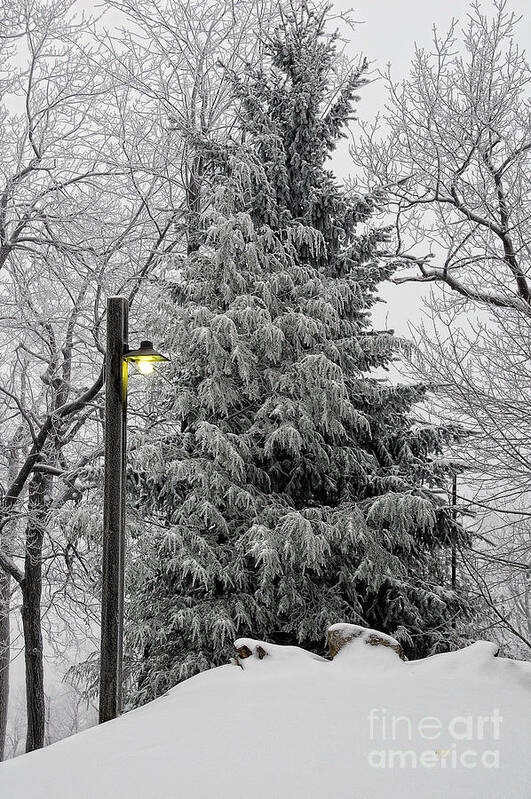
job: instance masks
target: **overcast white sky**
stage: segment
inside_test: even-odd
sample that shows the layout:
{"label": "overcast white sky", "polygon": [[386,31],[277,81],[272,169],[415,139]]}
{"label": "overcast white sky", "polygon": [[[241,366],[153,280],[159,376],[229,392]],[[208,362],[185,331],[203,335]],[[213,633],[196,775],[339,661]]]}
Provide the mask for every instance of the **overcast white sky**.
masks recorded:
{"label": "overcast white sky", "polygon": [[[357,110],[358,119],[371,119],[384,108],[387,97],[383,81],[376,79],[376,71],[385,69],[389,62],[395,80],[399,81],[407,75],[416,44],[427,49],[431,46],[434,23],[441,32],[447,30],[453,18],[460,21],[460,28],[464,27],[471,4],[470,0],[354,0],[332,0],[335,9],[341,12],[350,11],[352,16],[360,24],[347,34],[351,42],[347,52],[351,55],[362,54],[367,57],[375,74],[375,82],[363,88]],[[387,323],[401,335],[407,335],[409,322],[417,323],[421,316],[422,295],[430,290],[424,286],[409,283],[398,287],[388,284],[381,293],[388,305],[378,305],[375,314],[375,322],[379,327]],[[518,29],[518,42],[528,53],[531,49],[531,26],[529,16],[529,0],[507,0],[507,9],[522,17]],[[345,178],[352,169],[346,142],[333,159],[333,167],[338,177]],[[106,7],[105,0],[78,0],[79,8],[96,12]],[[111,27],[122,19],[116,12],[107,10],[104,21]],[[481,7],[486,12],[493,8],[493,0],[483,0]],[[238,0],[234,0],[234,5],[238,10]]]}
{"label": "overcast white sky", "polygon": [[[351,17],[359,23],[348,35],[350,42],[347,51],[352,57],[360,53],[369,59],[374,77],[374,82],[363,88],[357,110],[359,120],[372,120],[378,111],[383,111],[386,100],[385,84],[375,74],[390,64],[393,77],[398,82],[407,75],[416,45],[430,49],[434,23],[440,31],[446,31],[454,17],[460,22],[458,28],[465,27],[471,4],[470,0],[354,0],[331,0],[338,11],[351,13]],[[409,322],[417,323],[421,316],[422,296],[429,291],[427,287],[409,283],[398,287],[388,284],[381,292],[388,306],[378,305],[375,315],[375,323],[379,326],[387,323],[402,335],[407,335]],[[507,10],[521,17],[517,32],[518,43],[528,54],[531,50],[531,27],[529,11],[529,0],[507,0]],[[122,23],[122,16],[109,8],[104,0],[77,0],[78,9],[98,14],[105,8],[105,25],[111,28]],[[348,153],[348,142],[344,143],[333,158],[333,167],[339,178],[345,178],[353,169]],[[494,0],[484,0],[480,4],[484,12],[492,11]],[[238,0],[233,0],[235,8],[238,9]],[[203,0],[191,0],[199,4]]]}
{"label": "overcast white sky", "polygon": [[[465,23],[470,4],[467,0],[357,0],[353,3],[346,0],[335,0],[334,7],[342,11],[352,9],[354,18],[362,23],[352,35],[353,51],[361,51],[378,68],[383,68],[390,62],[396,79],[406,75],[414,50],[415,43],[428,48],[431,41],[433,23],[441,30],[446,30],[453,17]],[[507,8],[522,16],[519,28],[519,42],[528,52],[531,46],[531,27],[529,19],[530,0],[509,0]],[[382,85],[375,84],[365,90],[359,106],[360,116],[372,116],[384,104],[385,93]],[[480,4],[485,11],[492,7],[491,1]]]}
{"label": "overcast white sky", "polygon": [[[336,0],[334,7],[342,11],[352,10],[353,17],[361,23],[351,34],[352,45],[348,52],[362,54],[368,58],[374,71],[383,70],[390,63],[394,79],[400,80],[407,75],[416,44],[421,47],[430,48],[434,23],[440,31],[447,31],[453,17],[460,21],[460,29],[465,25],[470,7],[468,0],[357,0],[354,4],[346,0]],[[409,283],[398,286],[387,284],[381,292],[387,304],[377,306],[374,315],[376,326],[387,324],[401,335],[408,335],[410,323],[416,324],[422,316],[422,297],[430,291],[429,287]],[[377,80],[362,90],[357,110],[358,117],[365,120],[374,118],[378,111],[382,111],[386,101],[386,91],[382,80]],[[531,26],[529,16],[529,0],[509,0],[507,8],[522,17],[518,27],[518,42],[528,53],[531,49]],[[346,148],[342,148],[338,157],[334,159],[334,169],[342,176],[351,169]],[[493,7],[490,1],[480,4],[486,12]]]}
{"label": "overcast white sky", "polygon": [[[361,23],[351,35],[352,45],[348,52],[361,53],[369,59],[374,70],[384,70],[390,62],[394,79],[399,80],[407,75],[416,44],[429,50],[431,43],[434,23],[440,31],[447,30],[453,17],[458,19],[464,27],[471,4],[466,0],[358,0],[354,3],[344,0],[335,0],[334,7],[342,11],[352,10],[353,17]],[[374,315],[377,326],[387,323],[402,335],[407,335],[409,322],[416,323],[421,317],[422,295],[429,290],[411,282],[398,287],[387,285],[382,292],[388,306],[378,305]],[[363,89],[357,111],[359,119],[372,119],[378,111],[382,111],[387,98],[383,81],[376,81]],[[531,49],[531,27],[529,11],[530,7],[529,0],[508,0],[507,9],[522,17],[518,27],[518,44],[529,53]],[[337,173],[346,173],[349,169],[348,156],[342,149],[340,157],[333,161]],[[493,3],[489,0],[480,4],[485,12],[492,8]]]}

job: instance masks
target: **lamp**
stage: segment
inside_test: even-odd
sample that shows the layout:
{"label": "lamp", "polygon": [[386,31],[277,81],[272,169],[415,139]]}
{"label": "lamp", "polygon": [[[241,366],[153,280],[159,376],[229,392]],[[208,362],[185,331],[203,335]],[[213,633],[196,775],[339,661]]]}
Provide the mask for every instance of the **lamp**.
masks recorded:
{"label": "lamp", "polygon": [[148,375],[152,373],[153,369],[153,364],[159,362],[168,362],[168,358],[155,350],[151,341],[147,340],[140,341],[140,348],[133,350],[126,350],[123,357],[124,361],[134,363],[141,374]]}
{"label": "lamp", "polygon": [[151,374],[155,362],[168,362],[168,358],[154,350],[152,341],[141,341],[139,349],[131,350],[128,346],[128,301],[124,296],[108,297],[107,306],[107,336],[105,362],[105,382],[106,390],[104,436],[105,470],[104,475],[102,585],[100,671],[99,720],[105,722],[120,715],[122,707],[122,681],[124,594],[126,457],[126,430],[128,363],[133,362],[142,374]]}

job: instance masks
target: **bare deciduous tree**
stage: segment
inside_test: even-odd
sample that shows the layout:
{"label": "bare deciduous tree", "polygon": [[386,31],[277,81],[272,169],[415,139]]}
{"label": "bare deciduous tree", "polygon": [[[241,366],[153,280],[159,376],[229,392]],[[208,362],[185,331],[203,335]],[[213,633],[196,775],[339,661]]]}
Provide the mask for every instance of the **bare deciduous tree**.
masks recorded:
{"label": "bare deciduous tree", "polygon": [[[4,105],[1,112],[0,181],[0,294],[3,306],[0,334],[7,355],[0,385],[0,401],[3,411],[0,468],[4,485],[0,504],[1,650],[6,666],[0,672],[0,722],[5,728],[8,682],[10,593],[20,591],[26,663],[27,751],[43,745],[46,719],[43,665],[43,621],[49,629],[92,625],[99,613],[93,596],[99,576],[93,553],[98,551],[101,456],[103,328],[106,295],[120,292],[130,298],[132,336],[144,317],[142,310],[153,294],[153,280],[176,266],[193,244],[194,221],[209,193],[202,185],[202,164],[193,151],[194,136],[226,136],[233,120],[223,59],[233,69],[243,60],[251,60],[259,42],[258,31],[266,28],[275,4],[251,0],[235,14],[232,4],[218,0],[193,8],[189,3],[109,2],[125,22],[123,31],[105,31],[105,20],[78,19],[71,0],[44,0],[21,7],[9,6],[0,25]],[[82,511],[89,495],[95,512]]]}
{"label": "bare deciduous tree", "polygon": [[[408,78],[398,85],[386,74],[389,101],[385,117],[365,127],[352,157],[365,175],[364,185],[378,194],[395,230],[395,251],[388,256],[397,264],[395,283],[419,282],[433,286],[427,301],[428,319],[413,330],[417,346],[412,359],[413,373],[436,388],[433,401],[439,415],[459,421],[471,433],[463,453],[470,471],[468,496],[461,499],[463,509],[472,507],[481,519],[483,532],[494,524],[488,514],[511,510],[510,523],[525,519],[531,469],[531,439],[527,422],[531,382],[531,272],[531,106],[529,100],[531,73],[526,58],[515,40],[518,21],[504,0],[497,0],[489,17],[474,2],[461,35],[456,21],[442,37],[435,29],[432,51],[417,49]],[[483,595],[490,603],[501,595],[486,579]],[[513,560],[510,544],[500,553],[497,538],[494,558]],[[506,589],[515,575],[506,579]],[[512,623],[504,610],[506,624]]]}

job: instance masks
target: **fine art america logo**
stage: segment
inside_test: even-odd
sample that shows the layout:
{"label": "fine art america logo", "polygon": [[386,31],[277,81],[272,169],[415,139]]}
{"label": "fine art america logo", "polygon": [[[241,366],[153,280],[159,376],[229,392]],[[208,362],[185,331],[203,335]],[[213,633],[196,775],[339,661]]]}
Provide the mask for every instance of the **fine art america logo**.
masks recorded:
{"label": "fine art america logo", "polygon": [[445,720],[435,716],[425,716],[416,720],[406,715],[393,715],[384,708],[373,708],[368,715],[370,741],[376,746],[367,754],[370,767],[381,769],[392,768],[440,768],[453,769],[460,768],[473,769],[479,767],[496,769],[500,767],[500,754],[495,742],[500,740],[502,717],[497,707],[488,715],[471,715],[455,716]]}

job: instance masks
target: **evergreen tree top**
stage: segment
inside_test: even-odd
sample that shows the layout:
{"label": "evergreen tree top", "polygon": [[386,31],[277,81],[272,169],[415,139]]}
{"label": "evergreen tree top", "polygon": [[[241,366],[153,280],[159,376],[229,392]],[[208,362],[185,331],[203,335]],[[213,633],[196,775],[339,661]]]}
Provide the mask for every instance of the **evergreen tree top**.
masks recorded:
{"label": "evergreen tree top", "polygon": [[324,239],[321,255],[322,263],[335,270],[346,272],[350,268],[348,249],[349,245],[366,246],[367,253],[376,240],[386,240],[385,232],[372,232],[372,241],[362,242],[356,235],[356,225],[368,219],[373,210],[373,198],[349,195],[327,167],[327,161],[341,137],[347,135],[348,125],[353,118],[358,89],[366,83],[367,60],[351,67],[345,76],[337,74],[337,35],[326,33],[327,9],[319,13],[302,4],[300,10],[290,12],[268,41],[269,64],[267,68],[250,66],[241,74],[231,73],[234,91],[240,102],[240,122],[248,158],[255,157],[259,170],[253,212],[276,229],[297,223],[309,226],[320,232]]}

